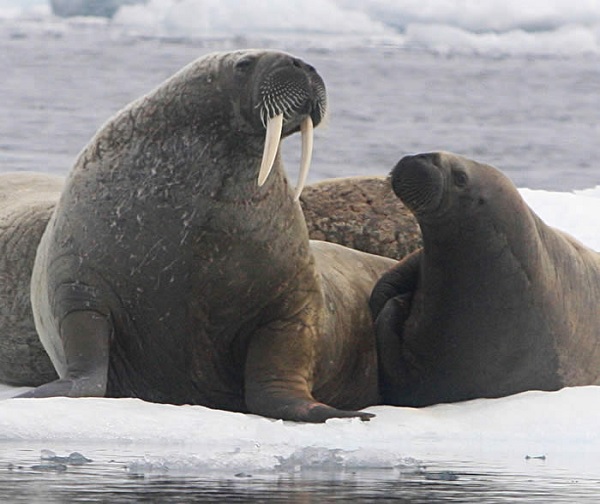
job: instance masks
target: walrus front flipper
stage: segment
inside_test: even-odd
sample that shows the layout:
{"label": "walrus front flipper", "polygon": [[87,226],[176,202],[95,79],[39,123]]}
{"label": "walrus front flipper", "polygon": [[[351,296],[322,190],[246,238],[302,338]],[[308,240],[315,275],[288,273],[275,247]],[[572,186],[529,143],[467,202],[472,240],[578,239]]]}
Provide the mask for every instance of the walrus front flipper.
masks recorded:
{"label": "walrus front flipper", "polygon": [[[303,422],[321,423],[330,418],[345,418],[358,417],[365,422],[376,415],[365,412],[340,410],[317,401],[313,397],[309,388],[312,374],[313,356],[312,345],[308,345],[307,341],[311,335],[311,329],[305,326],[299,330],[301,322],[281,322],[273,323],[254,334],[247,353],[245,371],[245,402],[250,412],[256,414],[273,418]],[[293,327],[295,334],[291,333]]]}
{"label": "walrus front flipper", "polygon": [[408,255],[392,268],[381,276],[374,288],[370,297],[369,304],[374,321],[388,301],[395,296],[414,292],[417,286],[422,252],[422,248]]}
{"label": "walrus front flipper", "polygon": [[408,379],[402,353],[404,324],[409,317],[413,295],[418,283],[420,265],[422,250],[418,250],[408,256],[383,275],[373,289],[370,300],[370,306],[375,325],[380,392],[385,404],[396,404],[398,394],[406,385]]}
{"label": "walrus front flipper", "polygon": [[403,334],[404,324],[409,316],[412,297],[412,292],[389,299],[377,317],[375,324],[379,379],[379,386],[384,404],[397,404],[396,396],[399,390],[406,386],[408,377],[405,371],[404,362],[402,354]]}
{"label": "walrus front flipper", "polygon": [[[259,409],[251,410],[252,413],[273,418],[300,422],[317,423],[322,423],[331,418],[359,418],[363,421],[368,421],[376,415],[360,411],[340,410],[319,402],[311,398],[293,397],[290,389],[270,390],[265,389],[257,393],[256,400],[253,401],[254,407]],[[246,394],[247,400],[248,402],[248,394]]]}
{"label": "walrus front flipper", "polygon": [[40,386],[16,397],[29,397],[38,398],[60,396],[73,397],[103,397],[106,391],[110,336],[112,331],[112,326],[108,317],[96,311],[74,311],[67,314],[62,320],[60,327],[60,338],[63,346],[66,363],[66,373],[60,373],[61,379]]}

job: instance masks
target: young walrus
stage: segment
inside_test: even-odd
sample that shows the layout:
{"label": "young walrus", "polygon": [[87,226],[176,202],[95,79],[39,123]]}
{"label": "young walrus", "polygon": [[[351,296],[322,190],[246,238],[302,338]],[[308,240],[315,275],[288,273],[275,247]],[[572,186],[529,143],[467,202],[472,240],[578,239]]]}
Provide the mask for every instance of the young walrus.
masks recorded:
{"label": "young walrus", "polygon": [[371,297],[371,305],[376,321],[379,361],[384,402],[395,405],[420,406],[485,397],[499,397],[528,390],[555,390],[565,386],[600,384],[600,254],[587,248],[570,236],[547,225],[528,207],[511,181],[494,167],[444,152],[404,157],[391,173],[392,189],[417,218],[423,234],[423,248],[404,259],[380,279]]}

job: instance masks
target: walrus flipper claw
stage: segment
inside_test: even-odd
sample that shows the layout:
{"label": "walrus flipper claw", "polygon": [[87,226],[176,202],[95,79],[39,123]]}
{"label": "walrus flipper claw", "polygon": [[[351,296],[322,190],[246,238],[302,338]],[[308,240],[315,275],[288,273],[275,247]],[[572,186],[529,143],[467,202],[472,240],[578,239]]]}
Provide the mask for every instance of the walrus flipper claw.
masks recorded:
{"label": "walrus flipper claw", "polygon": [[363,421],[368,421],[376,415],[361,411],[343,410],[337,409],[309,398],[305,399],[289,397],[284,397],[279,394],[269,394],[266,390],[255,400],[250,399],[250,408],[252,413],[279,419],[311,423],[323,423],[329,419],[334,418],[359,418]]}
{"label": "walrus flipper claw", "polygon": [[318,403],[313,403],[308,409],[305,421],[315,423],[321,423],[331,418],[358,418],[363,421],[368,421],[376,415],[360,411],[353,411],[341,410]]}

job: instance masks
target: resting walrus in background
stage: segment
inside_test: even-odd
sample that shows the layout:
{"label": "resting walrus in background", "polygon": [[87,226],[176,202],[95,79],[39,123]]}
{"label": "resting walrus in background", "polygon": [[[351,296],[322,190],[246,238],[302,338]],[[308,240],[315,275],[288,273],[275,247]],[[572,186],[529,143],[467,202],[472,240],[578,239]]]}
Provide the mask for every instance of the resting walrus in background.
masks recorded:
{"label": "resting walrus in background", "polygon": [[600,384],[600,254],[585,247],[573,238],[548,226],[528,207],[511,181],[495,168],[448,153],[431,153],[403,158],[392,171],[391,180],[394,192],[416,216],[423,234],[423,249],[408,256],[382,277],[373,291],[371,305],[376,322],[379,361],[384,402],[395,405],[418,406],[486,397],[500,397],[532,389],[555,390],[565,386]]}
{"label": "resting walrus in background", "polygon": [[[355,410],[378,402],[376,353],[367,299],[377,279],[394,261],[323,242],[309,242],[298,199],[310,161],[313,125],[320,123],[326,108],[325,86],[314,68],[292,56],[267,50],[211,54],[189,65],[152,92],[128,106],[105,125],[83,151],[69,177],[39,246],[32,278],[32,302],[37,331],[61,379],[24,394],[31,397],[66,396],[136,397],[151,401],[179,404],[189,403],[292,420],[318,422],[334,417],[372,416]],[[303,151],[299,182],[294,196],[288,186],[279,154],[279,138],[303,130]]]}
{"label": "resting walrus in background", "polygon": [[416,220],[412,214],[393,193],[387,176],[356,176],[323,180],[305,187],[300,200],[310,237],[316,239],[340,244],[358,250],[399,260],[422,246],[421,233]]}
{"label": "resting walrus in background", "polygon": [[38,173],[15,173],[0,173],[0,382],[15,385],[36,386],[56,378],[56,373],[36,334],[30,300],[30,280],[37,247],[48,220],[58,199],[63,182],[62,177]]}

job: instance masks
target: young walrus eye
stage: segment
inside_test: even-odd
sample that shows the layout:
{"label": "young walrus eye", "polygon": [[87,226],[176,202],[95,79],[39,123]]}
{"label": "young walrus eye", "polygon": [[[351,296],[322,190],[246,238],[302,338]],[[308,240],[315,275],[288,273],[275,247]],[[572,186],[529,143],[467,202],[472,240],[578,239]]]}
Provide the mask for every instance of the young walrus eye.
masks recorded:
{"label": "young walrus eye", "polygon": [[453,182],[456,186],[461,188],[466,186],[468,183],[468,177],[466,173],[462,171],[453,171],[452,176]]}

